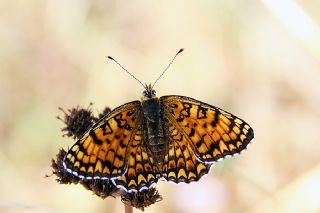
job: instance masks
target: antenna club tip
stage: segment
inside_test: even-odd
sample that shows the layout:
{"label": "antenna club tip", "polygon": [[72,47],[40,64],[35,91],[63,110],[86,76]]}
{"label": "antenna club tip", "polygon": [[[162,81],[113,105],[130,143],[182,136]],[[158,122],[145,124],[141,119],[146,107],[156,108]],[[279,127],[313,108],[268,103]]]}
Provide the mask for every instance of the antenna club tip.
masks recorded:
{"label": "antenna club tip", "polygon": [[184,51],[184,48],[181,48],[177,53],[177,55]]}
{"label": "antenna club tip", "polygon": [[107,56],[108,59],[114,60],[115,59],[110,56]]}

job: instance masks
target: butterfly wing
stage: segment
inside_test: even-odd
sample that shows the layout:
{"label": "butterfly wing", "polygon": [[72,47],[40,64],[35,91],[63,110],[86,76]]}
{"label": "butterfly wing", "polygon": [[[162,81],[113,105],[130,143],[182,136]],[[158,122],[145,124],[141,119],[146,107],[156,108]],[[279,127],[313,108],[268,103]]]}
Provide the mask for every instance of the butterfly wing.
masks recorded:
{"label": "butterfly wing", "polygon": [[[213,163],[227,156],[239,153],[245,149],[254,136],[252,128],[245,122],[241,119],[221,109],[187,97],[181,96],[162,96],[160,100],[164,118],[171,126],[167,127],[166,135],[170,141],[168,153],[164,168],[166,169],[168,177],[170,177],[170,171],[175,173],[176,181],[181,181],[186,182],[199,179],[204,173],[208,171],[208,167]],[[174,162],[177,165],[179,159],[183,159],[185,162],[184,172],[192,171],[192,174],[186,174],[187,178],[179,178],[179,171],[172,171]],[[183,154],[171,154],[180,150]],[[197,163],[203,170],[198,169]],[[178,145],[180,143],[180,149]],[[191,166],[193,164],[196,166]]]}
{"label": "butterfly wing", "polygon": [[[139,150],[134,147],[142,146],[143,140],[141,135],[142,121],[142,113],[140,101],[135,101],[123,105],[117,108],[101,119],[91,128],[70,148],[63,162],[66,170],[70,173],[84,179],[110,179],[117,178],[125,174],[126,171],[131,172],[130,168],[136,166],[131,157],[133,155]],[[144,164],[151,164],[147,155]]]}
{"label": "butterfly wing", "polygon": [[135,136],[129,146],[128,165],[127,172],[122,176],[116,179],[112,180],[115,185],[129,192],[135,192],[144,190],[149,188],[155,186],[158,180],[157,176],[158,170],[156,166],[154,166],[152,157],[147,153],[145,145],[144,147],[145,134],[143,133],[143,129],[139,128]]}
{"label": "butterfly wing", "polygon": [[168,154],[165,157],[164,164],[162,170],[162,175],[166,180],[176,182],[174,183],[184,182],[188,183],[190,182],[199,180],[203,175],[207,174],[210,168],[211,164],[206,164],[198,160],[193,150],[191,145],[188,141],[187,136],[182,133],[179,129],[178,125],[173,121],[165,113],[164,118],[166,128],[165,133],[165,137],[169,144]]}

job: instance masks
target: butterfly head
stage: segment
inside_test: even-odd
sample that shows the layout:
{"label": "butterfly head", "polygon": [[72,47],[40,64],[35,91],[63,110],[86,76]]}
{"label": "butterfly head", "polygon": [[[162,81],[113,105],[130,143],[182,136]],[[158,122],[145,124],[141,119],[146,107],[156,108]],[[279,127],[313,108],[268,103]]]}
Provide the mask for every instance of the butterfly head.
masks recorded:
{"label": "butterfly head", "polygon": [[151,84],[143,86],[145,87],[145,89],[142,94],[144,96],[141,98],[145,99],[148,99],[156,97],[156,91],[152,88]]}

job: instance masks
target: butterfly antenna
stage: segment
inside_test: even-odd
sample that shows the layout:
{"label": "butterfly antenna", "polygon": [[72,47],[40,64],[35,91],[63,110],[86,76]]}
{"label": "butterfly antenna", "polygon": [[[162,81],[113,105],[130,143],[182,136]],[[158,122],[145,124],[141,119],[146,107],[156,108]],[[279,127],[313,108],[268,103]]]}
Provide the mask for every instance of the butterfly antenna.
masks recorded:
{"label": "butterfly antenna", "polygon": [[120,64],[120,63],[110,56],[107,56],[107,58],[113,61],[117,64],[125,71],[130,75],[136,80],[145,88],[144,84],[131,73]]}
{"label": "butterfly antenna", "polygon": [[153,84],[152,87],[153,89],[154,86],[158,81],[164,74],[168,69],[174,61],[177,56],[182,52],[185,50],[183,48],[181,49],[176,53],[174,57],[164,70],[161,74],[156,80]]}

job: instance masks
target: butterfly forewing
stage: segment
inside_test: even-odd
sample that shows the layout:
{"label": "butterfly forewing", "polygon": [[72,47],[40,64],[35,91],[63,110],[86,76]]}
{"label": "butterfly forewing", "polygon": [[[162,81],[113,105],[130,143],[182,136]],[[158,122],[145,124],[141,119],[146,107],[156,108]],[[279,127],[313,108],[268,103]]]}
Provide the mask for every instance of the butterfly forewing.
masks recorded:
{"label": "butterfly forewing", "polygon": [[212,163],[229,155],[233,155],[242,152],[253,138],[253,131],[251,127],[241,119],[225,111],[213,106],[201,102],[194,99],[182,96],[162,96],[160,100],[164,112],[163,113],[176,127],[179,132],[185,136],[185,140],[189,143],[198,159],[203,162],[208,163]]}
{"label": "butterfly forewing", "polygon": [[143,130],[145,129],[143,121],[143,117],[141,109],[141,102],[137,101],[120,106],[104,118],[99,121],[79,140],[71,148],[68,152],[64,161],[67,171],[81,178],[90,179],[111,179],[116,186],[130,192],[140,191],[148,188],[156,183],[158,170],[153,164],[151,156],[147,153],[145,145],[146,143],[146,138]]}
{"label": "butterfly forewing", "polygon": [[75,143],[68,152],[64,160],[64,164],[67,170],[68,171],[81,178],[91,179],[90,178],[104,179],[117,177],[123,174],[127,168],[127,157],[131,150],[132,146],[130,145],[137,132],[137,127],[141,125],[141,109],[139,100],[121,106],[116,109],[96,123],[96,124],[85,133],[84,136]]}

